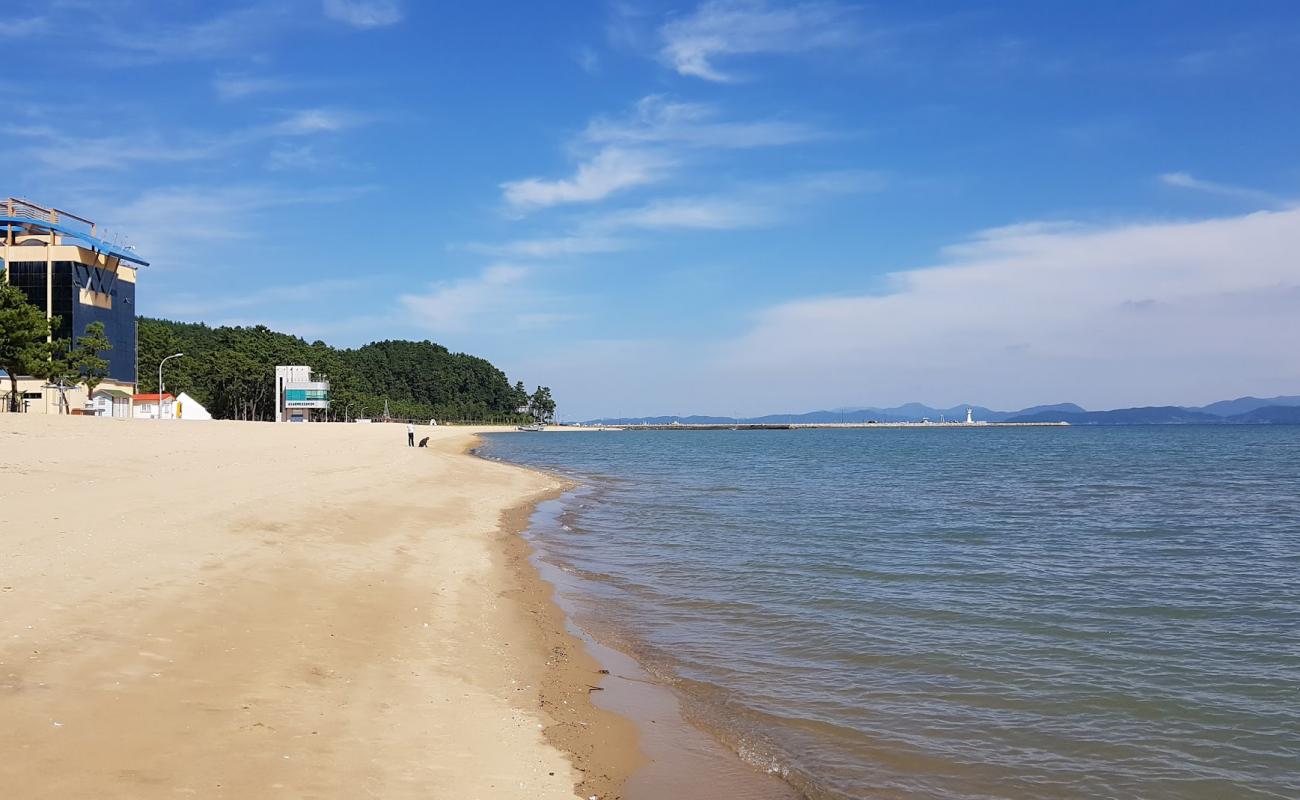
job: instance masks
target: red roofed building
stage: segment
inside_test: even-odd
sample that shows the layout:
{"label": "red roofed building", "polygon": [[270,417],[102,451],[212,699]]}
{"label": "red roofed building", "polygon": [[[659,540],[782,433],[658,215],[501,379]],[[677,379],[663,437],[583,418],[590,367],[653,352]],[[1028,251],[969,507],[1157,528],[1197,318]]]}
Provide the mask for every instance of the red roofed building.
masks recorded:
{"label": "red roofed building", "polygon": [[[160,411],[160,395],[156,393],[139,393],[132,395],[133,417],[137,419],[158,419]],[[161,414],[163,418],[169,419],[174,418],[174,397],[170,392],[161,394]]]}

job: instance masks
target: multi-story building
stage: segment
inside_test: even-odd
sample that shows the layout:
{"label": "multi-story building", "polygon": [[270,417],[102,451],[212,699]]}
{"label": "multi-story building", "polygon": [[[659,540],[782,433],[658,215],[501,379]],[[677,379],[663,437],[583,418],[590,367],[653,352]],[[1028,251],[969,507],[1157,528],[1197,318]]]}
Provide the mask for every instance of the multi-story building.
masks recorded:
{"label": "multi-story building", "polygon": [[276,385],[276,422],[309,422],[319,418],[322,411],[329,409],[329,382],[320,377],[313,375],[309,366],[277,366],[275,371]]}
{"label": "multi-story building", "polygon": [[[128,403],[137,383],[137,362],[135,292],[138,267],[148,265],[129,248],[112,245],[100,238],[96,224],[73,214],[15,198],[0,201],[0,233],[3,237],[3,260],[4,280],[25,292],[29,301],[60,321],[51,338],[76,340],[91,322],[102,322],[113,349],[103,354],[109,363],[107,376],[95,392]],[[38,378],[19,376],[20,405],[27,411],[53,413],[58,408],[58,394]],[[83,386],[67,393],[72,408],[83,408],[88,400]],[[0,387],[6,401],[0,404],[7,411],[9,386],[6,380]]]}

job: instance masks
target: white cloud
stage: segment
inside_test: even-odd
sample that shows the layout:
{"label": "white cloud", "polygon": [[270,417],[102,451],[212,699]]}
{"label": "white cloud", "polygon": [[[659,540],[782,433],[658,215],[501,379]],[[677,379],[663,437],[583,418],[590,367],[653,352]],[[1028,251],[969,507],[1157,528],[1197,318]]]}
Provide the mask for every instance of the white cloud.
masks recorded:
{"label": "white cloud", "polygon": [[224,146],[219,142],[210,140],[193,140],[185,142],[150,131],[140,130],[127,135],[91,136],[70,135],[57,128],[42,126],[10,126],[3,131],[14,138],[32,141],[30,145],[18,148],[28,160],[52,171],[71,172],[86,170],[121,170],[138,163],[160,163],[194,161],[211,157]]}
{"label": "white cloud", "polygon": [[790,145],[825,138],[826,134],[803,123],[773,120],[743,122],[718,120],[719,112],[715,107],[705,104],[674,101],[662,95],[651,95],[641,99],[630,114],[620,117],[597,117],[590,122],[583,134],[584,139],[593,143],[623,145],[670,144],[723,149],[734,149]]}
{"label": "white cloud", "polygon": [[623,250],[629,246],[629,242],[603,235],[582,234],[576,235],[546,238],[516,240],[498,244],[475,243],[464,246],[464,250],[502,257],[541,259],[615,252]]}
{"label": "white cloud", "polygon": [[729,191],[703,196],[660,198],[639,206],[611,212],[589,220],[588,225],[592,231],[610,232],[631,228],[655,230],[673,228],[709,230],[731,230],[776,224],[787,219],[793,210],[839,195],[881,190],[884,185],[883,178],[872,172],[848,170],[796,175],[777,181],[742,185]]}
{"label": "white cloud", "polygon": [[715,230],[726,230],[760,226],[774,220],[774,210],[766,206],[738,198],[737,197],[672,198],[653,201],[643,206],[614,212],[603,217],[598,224],[612,229],[635,228],[654,230],[672,228]]}
{"label": "white cloud", "polygon": [[688,160],[698,160],[697,151],[772,147],[800,143],[826,137],[824,133],[802,123],[772,120],[745,122],[720,120],[718,109],[708,105],[673,101],[659,94],[643,97],[629,114],[615,117],[595,117],[573,144],[582,153],[597,147],[595,154],[579,165],[572,178],[553,180],[537,177],[502,183],[505,202],[517,212],[575,203],[593,203],[620,192],[665,180]]}
{"label": "white cloud", "polygon": [[100,48],[97,54],[128,62],[191,61],[227,58],[247,51],[274,38],[287,28],[297,25],[293,5],[283,2],[262,2],[225,11],[196,22],[174,23],[156,21],[156,15],[144,9],[132,15],[128,25],[119,18],[121,11],[106,3],[79,10],[78,16],[95,15],[89,19],[79,19],[81,26],[94,29]]}
{"label": "white cloud", "polygon": [[1184,171],[1159,175],[1160,182],[1167,186],[1198,191],[1233,198],[1257,205],[1280,206],[1286,204],[1282,199],[1269,193],[1248,188],[1198,179]]}
{"label": "white cloud", "polygon": [[1134,225],[1100,229],[1050,227],[1002,229],[948,252],[951,259],[937,267],[894,273],[890,294],[799,299],[760,312],[751,331],[722,347],[716,355],[733,388],[762,393],[766,410],[837,401],[887,403],[925,398],[939,402],[978,402],[1009,407],[1064,398],[1091,407],[1200,402],[1254,392],[1295,390],[1300,384],[1293,342],[1300,340],[1300,276],[1293,257],[1300,248],[1300,209],[1194,222]]}
{"label": "white cloud", "polygon": [[396,0],[323,0],[322,8],[326,16],[336,21],[361,29],[366,29],[389,26],[401,21],[404,15],[401,3]]}
{"label": "white cloud", "polygon": [[[894,273],[886,293],[796,298],[758,311],[742,334],[710,343],[660,330],[644,340],[579,344],[567,351],[551,348],[519,366],[531,374],[545,375],[574,418],[677,413],[761,414],[844,406],[889,405],[918,400],[942,407],[968,401],[1011,410],[1043,402],[1075,401],[1088,408],[1201,403],[1243,395],[1296,394],[1300,389],[1300,366],[1293,349],[1300,336],[1300,277],[1293,254],[1300,251],[1300,209],[1207,220],[1091,228],[1080,225],[1014,226],[984,233],[956,248],[937,266]],[[800,264],[795,260],[789,270],[796,293]]]}
{"label": "white cloud", "polygon": [[309,109],[296,112],[269,128],[267,132],[273,135],[298,136],[334,132],[357,126],[364,121],[361,116],[350,112],[328,109]]}
{"label": "white cloud", "polygon": [[536,209],[571,203],[588,203],[600,200],[614,193],[661,180],[674,162],[670,157],[650,151],[609,147],[600,151],[595,157],[580,165],[572,178],[557,180],[531,178],[502,184],[504,198],[509,205],[518,210]]}
{"label": "white cloud", "polygon": [[517,317],[526,298],[523,284],[532,272],[529,268],[508,264],[496,264],[488,267],[478,275],[455,281],[434,283],[425,293],[400,295],[399,302],[415,326],[434,332],[460,332],[468,329],[476,322],[489,317]]}
{"label": "white cloud", "polygon": [[271,140],[333,133],[365,124],[369,119],[357,113],[334,109],[309,109],[294,112],[275,123],[217,133],[196,134],[188,131],[161,132],[138,128],[129,134],[101,136],[84,136],[69,134],[60,128],[48,126],[8,126],[2,131],[12,137],[33,142],[20,150],[31,161],[52,172],[74,172],[92,170],[119,171],[140,164],[152,164],[206,161],[241,147]]}
{"label": "white cloud", "polygon": [[659,30],[662,40],[661,59],[680,74],[717,82],[730,82],[738,79],[735,74],[722,71],[714,62],[729,56],[797,53],[851,45],[861,38],[848,8],[828,2],[810,2],[778,7],[764,0],[708,0],[693,13],[667,23]]}
{"label": "white cloud", "polygon": [[589,215],[580,219],[567,235],[509,241],[501,243],[473,243],[461,245],[458,249],[505,258],[546,259],[620,252],[634,248],[638,243],[624,234],[634,231],[658,231],[670,229],[723,231],[758,227],[784,223],[800,209],[838,195],[875,191],[884,189],[884,179],[875,172],[846,170],[795,175],[776,181],[740,185],[729,190],[708,195],[665,197],[617,210]]}

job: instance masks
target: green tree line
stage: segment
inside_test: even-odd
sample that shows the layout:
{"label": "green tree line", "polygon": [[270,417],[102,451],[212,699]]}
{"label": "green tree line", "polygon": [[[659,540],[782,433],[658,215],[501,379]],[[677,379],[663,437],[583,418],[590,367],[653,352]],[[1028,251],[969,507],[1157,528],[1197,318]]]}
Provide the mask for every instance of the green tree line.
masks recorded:
{"label": "green tree line", "polygon": [[502,371],[483,358],[450,351],[432,341],[379,341],[354,349],[336,349],[319,340],[312,342],[264,327],[220,327],[142,317],[137,322],[139,387],[142,392],[157,392],[157,369],[160,359],[178,352],[185,356],[166,362],[164,377],[167,392],[187,392],[219,419],[274,420],[275,406],[274,368],[278,365],[307,365],[331,383],[331,419],[381,416],[387,400],[390,417],[403,419],[486,422],[518,422],[534,419],[549,420],[556,408],[548,387],[538,387],[530,396],[520,381],[512,385]]}

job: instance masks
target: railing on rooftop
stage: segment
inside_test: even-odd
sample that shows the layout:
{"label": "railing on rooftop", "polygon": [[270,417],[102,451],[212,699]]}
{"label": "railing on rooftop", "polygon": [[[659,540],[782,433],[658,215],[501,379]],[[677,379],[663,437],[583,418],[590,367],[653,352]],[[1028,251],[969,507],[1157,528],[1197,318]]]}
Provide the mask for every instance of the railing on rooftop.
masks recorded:
{"label": "railing on rooftop", "polygon": [[11,218],[30,219],[35,222],[49,224],[61,224],[66,226],[75,227],[85,226],[86,231],[92,236],[96,235],[96,224],[89,220],[71,213],[57,209],[44,207],[23,199],[9,197],[3,204],[4,215]]}

